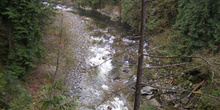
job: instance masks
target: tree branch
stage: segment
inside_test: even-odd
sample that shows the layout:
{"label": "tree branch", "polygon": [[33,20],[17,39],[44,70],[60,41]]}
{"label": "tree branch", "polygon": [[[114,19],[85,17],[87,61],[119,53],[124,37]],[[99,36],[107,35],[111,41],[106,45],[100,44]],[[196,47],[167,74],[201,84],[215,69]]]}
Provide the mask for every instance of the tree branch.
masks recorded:
{"label": "tree branch", "polygon": [[220,65],[220,63],[212,62],[211,62],[204,58],[195,56],[156,56],[144,54],[146,56],[153,58],[196,58],[200,59],[204,61],[209,65],[211,65],[215,64],[216,65]]}
{"label": "tree branch", "polygon": [[220,97],[216,96],[215,96],[208,94],[201,93],[202,95],[206,95],[206,96],[214,98],[220,100]]}
{"label": "tree branch", "polygon": [[[147,50],[147,52],[153,51],[161,47],[158,47],[160,46],[156,47],[155,47],[151,49]],[[146,56],[146,55],[145,54],[145,56]]]}
{"label": "tree branch", "polygon": [[144,68],[142,69],[157,69],[170,67],[184,65],[185,65],[189,62],[184,62],[186,63],[181,63],[168,65],[158,66],[152,66]]}

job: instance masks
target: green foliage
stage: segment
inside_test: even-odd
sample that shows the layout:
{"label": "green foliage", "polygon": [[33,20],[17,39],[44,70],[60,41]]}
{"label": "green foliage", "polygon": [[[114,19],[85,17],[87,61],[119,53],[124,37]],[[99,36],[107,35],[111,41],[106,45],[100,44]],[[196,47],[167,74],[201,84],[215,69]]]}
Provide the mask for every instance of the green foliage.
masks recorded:
{"label": "green foliage", "polygon": [[101,1],[99,0],[77,0],[77,2],[91,7],[94,9],[100,8],[101,7],[100,4],[101,6]]}
{"label": "green foliage", "polygon": [[46,110],[50,107],[54,108],[52,109],[55,110],[75,110],[76,104],[75,106],[75,101],[74,99],[69,101],[67,98],[68,97],[62,96],[54,96],[52,100],[49,99],[41,101],[42,105],[40,109],[42,110]]}
{"label": "green foliage", "polygon": [[6,12],[3,12],[3,15],[8,16],[8,17],[13,24],[13,29],[12,36],[11,36],[14,42],[13,47],[10,52],[8,58],[12,62],[10,67],[8,68],[16,73],[18,69],[20,73],[17,73],[17,77],[18,76],[25,74],[27,69],[34,67],[34,65],[32,61],[31,61],[34,56],[38,51],[38,43],[42,36],[39,26],[37,17],[39,13],[40,15],[40,10],[41,9],[37,8],[39,4],[34,4],[30,2],[23,1],[19,2],[13,1],[12,4],[17,6],[17,8],[12,7],[8,7]]}
{"label": "green foliage", "polygon": [[14,98],[12,102],[9,103],[10,109],[11,110],[33,110],[32,98],[31,97],[27,95],[28,94],[24,92],[20,94],[15,98]]}
{"label": "green foliage", "polygon": [[51,15],[54,14],[49,6],[43,5],[41,1],[37,0],[0,0],[0,49],[0,62],[1,66],[0,75],[0,92],[5,94],[0,94],[1,102],[0,100],[1,107],[8,109],[15,110],[28,110],[33,109],[32,105],[32,99],[30,95],[27,90],[23,88],[20,79],[25,75],[33,68],[35,68],[37,63],[39,62],[42,57],[44,48],[40,44],[42,41],[43,33],[47,27],[46,24],[48,24],[51,19]]}
{"label": "green foliage", "polygon": [[49,108],[53,108],[55,110],[75,110],[76,108],[77,103],[77,99],[75,96],[73,99],[69,98],[68,99],[65,95],[64,88],[59,86],[63,86],[63,84],[62,83],[58,81],[58,83],[57,81],[53,88],[53,92],[54,92],[56,93],[52,94],[51,93],[52,88],[50,87],[42,87],[42,88],[44,91],[40,94],[41,100],[38,102],[42,104],[42,105],[40,109],[43,110],[47,110]]}
{"label": "green foliage", "polygon": [[102,8],[107,5],[117,4],[116,3],[116,1],[114,0],[76,0],[77,3],[85,5],[94,8],[92,9]]}
{"label": "green foliage", "polygon": [[42,31],[46,27],[45,24],[49,21],[50,17],[51,10],[42,4],[40,1],[36,0],[18,0],[20,1],[15,0],[7,1],[4,2],[1,0],[0,16],[2,20],[2,23],[7,30],[6,34],[3,35],[4,40],[7,40],[8,45],[3,45],[5,46],[4,48],[10,47],[7,50],[7,57],[5,60],[7,66],[6,66],[10,72],[8,73],[12,73],[17,77],[19,77],[25,75],[32,67],[33,69],[38,61],[38,59],[42,53],[43,48],[39,45],[43,36]]}
{"label": "green foliage", "polygon": [[[7,80],[7,84],[3,84],[5,85],[4,92],[1,91],[1,94],[2,92],[0,99],[1,97],[0,104],[1,104],[0,107],[8,110],[29,110],[33,109],[32,103],[33,103],[32,97],[30,96],[29,91],[25,89],[22,85],[21,81],[18,81],[17,78],[13,77],[14,76],[7,75],[6,77],[5,75],[5,80]],[[5,81],[4,83],[6,83]]]}
{"label": "green foliage", "polygon": [[177,13],[178,0],[154,0],[147,2],[147,16],[148,16],[146,24],[146,29],[150,31],[148,32],[153,32],[157,30],[160,31],[167,27],[169,27],[174,23]]}
{"label": "green foliage", "polygon": [[216,50],[219,48],[220,40],[220,15],[219,17],[220,7],[219,9],[220,1],[218,0],[181,0],[180,2],[179,0],[178,14],[177,18],[176,23],[174,26],[174,31],[173,38],[172,38],[174,42],[177,42],[177,50],[181,50],[181,53],[190,54],[194,51],[206,47],[211,49],[212,50]]}
{"label": "green foliage", "polygon": [[144,110],[156,110],[157,108],[157,106],[150,105],[146,107],[145,106]]}
{"label": "green foliage", "polygon": [[[154,32],[156,30],[160,30],[174,23],[173,21],[175,20],[177,13],[177,0],[151,0],[146,3],[147,7],[146,11],[147,15],[146,29],[150,31],[150,32]],[[124,0],[122,4],[122,21],[128,24],[134,28],[138,29],[139,27],[140,22],[141,4],[139,0]]]}
{"label": "green foliage", "polygon": [[122,10],[122,22],[124,22],[128,24],[134,28],[138,28],[140,20],[141,6],[141,2],[138,0],[123,0],[122,7],[123,7]]}
{"label": "green foliage", "polygon": [[[1,93],[5,91],[5,87],[7,83],[5,79],[4,74],[0,72],[0,93]],[[0,96],[0,98],[1,98],[1,97]]]}

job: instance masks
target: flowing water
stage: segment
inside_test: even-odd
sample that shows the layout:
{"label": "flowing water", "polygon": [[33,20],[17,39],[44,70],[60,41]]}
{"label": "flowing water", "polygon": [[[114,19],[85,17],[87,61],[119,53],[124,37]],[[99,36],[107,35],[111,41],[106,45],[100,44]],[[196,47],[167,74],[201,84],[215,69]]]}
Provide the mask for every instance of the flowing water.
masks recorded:
{"label": "flowing water", "polygon": [[[125,29],[121,26],[115,22],[110,21],[108,17],[101,15],[94,11],[84,11],[80,13],[83,17],[85,17],[88,23],[87,28],[88,35],[90,44],[89,49],[89,54],[87,57],[87,64],[90,69],[88,69],[88,74],[84,74],[81,85],[83,89],[80,96],[81,96],[79,100],[82,104],[80,109],[84,110],[88,109],[95,110],[93,109],[100,110],[107,110],[111,108],[113,110],[128,110],[130,104],[127,99],[128,93],[123,93],[123,88],[127,89],[126,86],[128,86],[128,82],[132,83],[131,82],[135,80],[132,76],[133,76],[129,66],[129,59],[132,60],[131,56],[128,55],[129,52],[136,51],[130,46],[136,42],[125,38],[128,37]],[[125,53],[119,53],[123,51]]]}
{"label": "flowing water", "polygon": [[[137,50],[137,43],[133,40],[129,40],[128,29],[126,29],[119,23],[111,21],[109,17],[103,15],[95,11],[89,11],[73,9],[60,6],[56,6],[57,9],[62,9],[65,11],[70,11],[69,18],[78,18],[72,20],[72,25],[77,25],[74,30],[79,30],[75,33],[77,33],[80,41],[82,35],[85,43],[81,43],[82,47],[77,49],[81,50],[85,47],[87,48],[83,51],[78,52],[87,52],[84,56],[84,60],[82,60],[82,64],[85,68],[85,72],[79,72],[80,78],[78,74],[77,76],[69,80],[76,80],[68,82],[72,89],[70,92],[72,92],[78,88],[81,90],[77,91],[79,98],[79,110],[130,110],[132,105],[133,98],[134,90],[130,88],[134,83],[136,79],[134,72],[134,66],[136,62]],[[68,77],[73,77],[72,75]],[[75,92],[72,94],[76,94]]]}

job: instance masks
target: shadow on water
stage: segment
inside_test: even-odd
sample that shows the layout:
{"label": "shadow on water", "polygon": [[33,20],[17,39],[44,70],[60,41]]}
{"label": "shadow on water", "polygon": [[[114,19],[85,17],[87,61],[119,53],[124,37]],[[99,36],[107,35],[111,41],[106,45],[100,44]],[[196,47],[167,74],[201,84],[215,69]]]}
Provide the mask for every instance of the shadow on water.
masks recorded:
{"label": "shadow on water", "polygon": [[95,10],[87,10],[80,8],[74,8],[74,11],[71,11],[72,13],[77,14],[81,16],[83,16],[91,18],[94,20],[99,22],[100,23],[105,24],[109,26],[117,27],[126,31],[129,31],[131,28],[128,24],[122,23],[119,21],[113,21],[112,22],[111,17],[105,15],[100,13],[101,12],[99,12]]}

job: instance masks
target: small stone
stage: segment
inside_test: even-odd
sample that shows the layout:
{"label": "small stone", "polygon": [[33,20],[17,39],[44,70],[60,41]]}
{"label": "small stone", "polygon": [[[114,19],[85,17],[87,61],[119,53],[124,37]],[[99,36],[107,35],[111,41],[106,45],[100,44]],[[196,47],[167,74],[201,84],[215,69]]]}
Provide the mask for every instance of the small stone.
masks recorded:
{"label": "small stone", "polygon": [[112,107],[110,106],[107,107],[108,110],[112,110]]}

